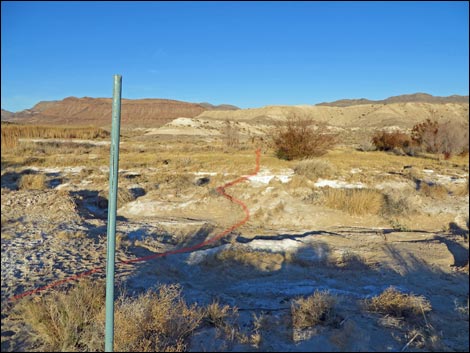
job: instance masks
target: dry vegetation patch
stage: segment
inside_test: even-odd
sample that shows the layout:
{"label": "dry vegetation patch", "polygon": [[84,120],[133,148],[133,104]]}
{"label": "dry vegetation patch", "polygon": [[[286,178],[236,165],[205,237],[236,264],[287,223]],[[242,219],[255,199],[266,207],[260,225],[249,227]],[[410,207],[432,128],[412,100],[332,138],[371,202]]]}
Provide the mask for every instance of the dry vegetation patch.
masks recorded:
{"label": "dry vegetation patch", "polygon": [[42,190],[46,189],[46,178],[44,174],[24,174],[26,175],[22,175],[18,183],[18,186],[20,190]]}
{"label": "dry vegetation patch", "polygon": [[415,212],[416,207],[413,203],[412,199],[409,194],[403,191],[397,190],[390,190],[383,193],[383,205],[382,212],[384,216],[392,216],[405,214],[409,214]]}
{"label": "dry vegetation patch", "polygon": [[[40,344],[44,351],[77,351],[87,349],[91,350],[96,349],[101,349],[101,346],[93,347],[89,347],[88,342],[90,338],[99,333],[92,329],[93,324],[104,306],[105,293],[103,283],[84,281],[77,286],[67,292],[61,291],[55,291],[48,295],[41,297],[36,297],[35,300],[27,299],[23,299],[16,307],[20,317],[30,326],[32,330],[31,334]],[[97,339],[92,339],[95,343]]]}
{"label": "dry vegetation patch", "polygon": [[[20,318],[31,327],[31,333],[37,341],[41,350],[46,351],[103,351],[104,347],[105,303],[105,287],[102,281],[93,282],[89,280],[80,283],[68,291],[56,291],[44,296],[33,299],[25,299],[18,303],[15,309]],[[188,306],[181,295],[181,288],[177,285],[161,285],[157,292],[149,291],[135,298],[127,297],[123,294],[116,300],[115,311],[115,320],[114,347],[115,351],[131,352],[182,351],[186,350],[188,339],[196,329],[200,326],[206,312],[195,305]]]}
{"label": "dry vegetation patch", "polygon": [[367,310],[395,317],[413,318],[414,319],[419,317],[432,310],[431,304],[425,297],[412,294],[406,294],[399,291],[395,288],[390,286],[379,295],[365,300],[364,304]]}
{"label": "dry vegetation patch", "polygon": [[419,187],[419,192],[425,196],[428,197],[439,200],[445,198],[448,194],[449,193],[446,187],[442,185],[438,184],[429,184],[425,182],[422,182],[420,188]]}
{"label": "dry vegetation patch", "polygon": [[247,249],[240,247],[235,247],[233,248],[227,249],[220,252],[215,255],[215,260],[219,263],[223,264],[236,262],[246,266],[249,266],[261,271],[276,271],[280,269],[284,261],[284,255],[277,253],[273,253],[265,251],[258,251]]}
{"label": "dry vegetation patch", "polygon": [[331,322],[335,315],[335,310],[334,310],[337,300],[335,296],[331,294],[327,290],[323,291],[319,291],[317,290],[310,296],[306,298],[300,298],[293,301],[291,307],[292,323],[294,328],[301,329],[311,327],[320,324],[327,324]]}
{"label": "dry vegetation patch", "polygon": [[162,285],[156,293],[151,291],[140,296],[136,299],[121,297],[117,302],[115,317],[116,324],[115,329],[115,351],[153,352],[160,351],[186,351],[187,340],[200,325],[204,316],[203,310],[195,305],[188,306],[181,295],[181,288],[177,285]]}
{"label": "dry vegetation patch", "polygon": [[379,191],[368,189],[343,189],[329,188],[324,191],[323,200],[324,205],[330,208],[344,211],[354,215],[378,214],[382,208],[383,204],[383,196]]}
{"label": "dry vegetation patch", "polygon": [[294,172],[298,175],[306,176],[310,179],[315,179],[320,178],[331,177],[334,173],[334,169],[331,164],[327,161],[318,159],[306,159],[299,162],[294,168]]}
{"label": "dry vegetation patch", "polygon": [[295,159],[320,156],[326,154],[329,149],[333,148],[336,143],[336,135],[332,134],[327,128],[325,124],[320,123],[307,119],[302,119],[297,116],[291,116],[283,123],[278,125],[275,129],[272,134],[277,157],[281,159],[291,160]]}

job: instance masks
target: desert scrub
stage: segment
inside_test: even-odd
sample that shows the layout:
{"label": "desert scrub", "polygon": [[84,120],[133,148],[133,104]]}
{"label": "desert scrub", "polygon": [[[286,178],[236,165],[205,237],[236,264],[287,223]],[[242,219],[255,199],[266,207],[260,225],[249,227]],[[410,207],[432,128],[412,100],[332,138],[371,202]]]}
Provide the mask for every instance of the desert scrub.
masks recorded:
{"label": "desert scrub", "polygon": [[324,201],[321,203],[330,208],[341,210],[353,215],[377,214],[381,211],[383,204],[383,195],[375,190],[367,189],[345,189],[327,188],[324,192],[322,199]]}
{"label": "desert scrub", "polygon": [[400,190],[391,190],[383,193],[383,201],[382,214],[385,216],[391,216],[414,213],[415,207],[408,193]]}
{"label": "desert scrub", "polygon": [[87,341],[97,333],[92,328],[93,323],[103,308],[105,299],[104,283],[84,281],[69,291],[60,291],[56,290],[49,294],[42,297],[30,298],[26,298],[19,302],[15,308],[21,319],[29,325],[32,330],[31,335],[40,343],[42,351],[79,351],[86,347],[90,350],[101,350],[100,346],[89,347]]}
{"label": "desert scrub", "polygon": [[277,157],[281,159],[289,160],[320,156],[326,154],[330,149],[334,147],[337,141],[337,137],[328,130],[326,125],[307,119],[302,119],[296,116],[291,116],[283,123],[278,125],[274,130],[272,134]]}
{"label": "desert scrub", "polygon": [[306,298],[300,298],[293,301],[291,305],[292,324],[294,328],[301,329],[311,327],[320,324],[329,324],[335,316],[334,308],[337,301],[336,297],[331,294],[327,290],[321,291],[316,290],[312,295]]}
{"label": "desert scrub", "polygon": [[19,181],[18,186],[20,190],[44,190],[46,187],[46,178],[44,174],[24,174],[26,175],[22,175]]}
{"label": "desert scrub", "polygon": [[228,305],[221,306],[218,300],[213,300],[213,302],[207,306],[204,310],[204,318],[207,323],[216,327],[220,328],[224,328],[233,324],[234,319],[238,318],[238,307],[231,307]]}
{"label": "desert scrub", "polygon": [[379,295],[363,301],[363,304],[368,311],[375,312],[396,317],[412,318],[413,319],[417,318],[432,310],[431,304],[425,297],[412,294],[404,294],[392,286],[390,286]]}
{"label": "desert scrub", "polygon": [[296,166],[295,164],[294,170],[295,174],[305,176],[310,179],[324,178],[325,177],[332,176],[334,173],[334,169],[329,162],[319,159],[307,159],[300,161]]}
{"label": "desert scrub", "polygon": [[[99,281],[84,280],[68,291],[62,291],[56,290],[42,297],[26,298],[19,302],[15,309],[21,319],[31,327],[31,333],[42,351],[104,351],[105,301],[105,282]],[[177,285],[161,285],[157,292],[149,291],[135,298],[129,297],[122,294],[117,298],[115,306],[114,351],[131,352],[186,351],[188,337],[200,326],[204,316],[204,310],[194,305],[188,307],[181,294],[181,288]]]}
{"label": "desert scrub", "polygon": [[[162,285],[157,292],[149,291],[135,299],[122,296],[117,302],[115,317],[115,350],[124,352],[128,351],[141,352],[174,351],[185,351],[187,346],[187,341],[194,331],[200,326],[204,316],[203,310],[195,305],[188,306],[182,297],[180,285]],[[104,329],[104,315],[101,324]]]}

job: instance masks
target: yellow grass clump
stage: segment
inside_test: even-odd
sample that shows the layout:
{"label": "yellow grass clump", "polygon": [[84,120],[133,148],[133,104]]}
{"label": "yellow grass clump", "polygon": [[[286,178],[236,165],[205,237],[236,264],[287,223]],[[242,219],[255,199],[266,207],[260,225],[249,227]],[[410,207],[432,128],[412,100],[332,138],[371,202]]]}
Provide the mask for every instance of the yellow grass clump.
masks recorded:
{"label": "yellow grass clump", "polygon": [[315,159],[311,158],[307,159],[301,161],[295,165],[294,170],[295,174],[300,175],[306,176],[310,179],[315,180],[320,177],[324,178],[325,177],[331,177],[334,173],[334,169],[329,162],[319,159]]}
{"label": "yellow grass clump", "polygon": [[349,213],[353,215],[378,214],[382,208],[383,204],[383,195],[375,190],[365,189],[342,189],[328,188],[324,193],[323,201],[325,206],[329,207],[329,208],[341,210]]}
{"label": "yellow grass clump", "polygon": [[334,318],[334,308],[336,304],[336,298],[326,290],[324,291],[316,291],[310,296],[306,298],[300,298],[292,302],[291,309],[292,321],[293,327],[299,329],[311,327],[321,323],[328,323]]}
{"label": "yellow grass clump", "polygon": [[44,190],[46,187],[46,178],[44,174],[24,174],[20,179],[18,185],[19,189],[24,190]]}
{"label": "yellow grass clump", "polygon": [[412,294],[406,294],[402,293],[392,286],[390,286],[379,295],[365,300],[364,303],[367,310],[393,316],[394,317],[416,318],[432,310],[431,304],[425,297]]}

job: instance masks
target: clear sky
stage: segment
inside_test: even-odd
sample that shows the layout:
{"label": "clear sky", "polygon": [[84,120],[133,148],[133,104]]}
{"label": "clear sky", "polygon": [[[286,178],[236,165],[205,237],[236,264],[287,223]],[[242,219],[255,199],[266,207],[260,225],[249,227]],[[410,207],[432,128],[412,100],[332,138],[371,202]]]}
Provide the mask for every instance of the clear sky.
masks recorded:
{"label": "clear sky", "polygon": [[469,6],[468,2],[246,2],[141,2],[137,1],[83,2],[1,1],[1,107],[13,111],[30,108],[39,101],[62,99],[69,96],[112,97],[113,74],[123,75],[123,98],[164,98],[195,102],[226,103],[246,108],[274,105],[312,104],[346,98],[382,99],[395,95],[422,92],[443,96],[455,94],[469,95]]}

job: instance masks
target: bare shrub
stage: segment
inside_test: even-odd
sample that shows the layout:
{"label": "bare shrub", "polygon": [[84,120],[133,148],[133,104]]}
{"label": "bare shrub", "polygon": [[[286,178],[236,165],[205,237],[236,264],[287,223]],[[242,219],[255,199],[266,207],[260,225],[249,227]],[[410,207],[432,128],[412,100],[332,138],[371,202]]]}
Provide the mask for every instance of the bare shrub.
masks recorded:
{"label": "bare shrub", "polygon": [[46,189],[46,178],[44,174],[24,174],[26,175],[22,175],[19,181],[18,185],[19,189],[24,190],[42,190]]}
{"label": "bare shrub", "polygon": [[410,136],[404,133],[396,131],[394,132],[379,131],[374,134],[372,138],[372,142],[376,149],[382,151],[391,151],[395,149],[401,149],[409,147],[411,144],[411,140]]}
{"label": "bare shrub", "polygon": [[334,309],[337,299],[327,291],[320,291],[316,290],[312,295],[306,298],[300,298],[292,302],[291,307],[292,323],[294,328],[300,329],[314,326],[322,323],[327,325],[335,317]]}
{"label": "bare shrub", "polygon": [[278,158],[289,160],[320,156],[326,154],[336,143],[336,135],[330,133],[324,124],[318,123],[312,120],[302,119],[296,116],[288,118],[283,124],[278,124],[273,133],[273,140]]}
{"label": "bare shrub", "polygon": [[452,155],[468,152],[469,148],[469,140],[468,123],[467,125],[453,121],[449,121],[442,123],[429,119],[428,119],[423,122],[416,124],[411,131],[411,137],[414,143],[423,147],[428,153],[442,153],[447,160]]}
{"label": "bare shrub", "polygon": [[224,123],[223,134],[223,138],[227,147],[236,148],[240,147],[239,146],[239,141],[240,135],[238,126],[233,122],[227,119]]}
{"label": "bare shrub", "polygon": [[365,152],[368,152],[377,150],[376,146],[375,146],[370,138],[371,137],[363,137],[357,148],[357,150]]}
{"label": "bare shrub", "polygon": [[371,189],[341,189],[329,188],[324,192],[323,201],[327,207],[344,211],[354,215],[374,214],[378,214],[382,207],[383,203],[383,197],[381,193]]}
{"label": "bare shrub", "polygon": [[413,126],[411,133],[411,137],[414,142],[418,145],[424,146],[427,151],[435,153],[438,148],[437,136],[439,129],[439,124],[437,121],[428,119]]}
{"label": "bare shrub", "polygon": [[425,297],[412,294],[406,294],[402,293],[392,286],[390,286],[381,293],[380,295],[364,300],[363,305],[364,304],[367,310],[393,316],[394,317],[400,317],[416,319],[417,318],[432,310],[431,304]]}
{"label": "bare shrub", "polygon": [[330,176],[334,173],[334,169],[329,162],[323,160],[313,159],[306,159],[301,161],[293,168],[295,173],[298,175],[302,175],[307,177],[310,179],[316,179],[320,177],[325,177]]}

